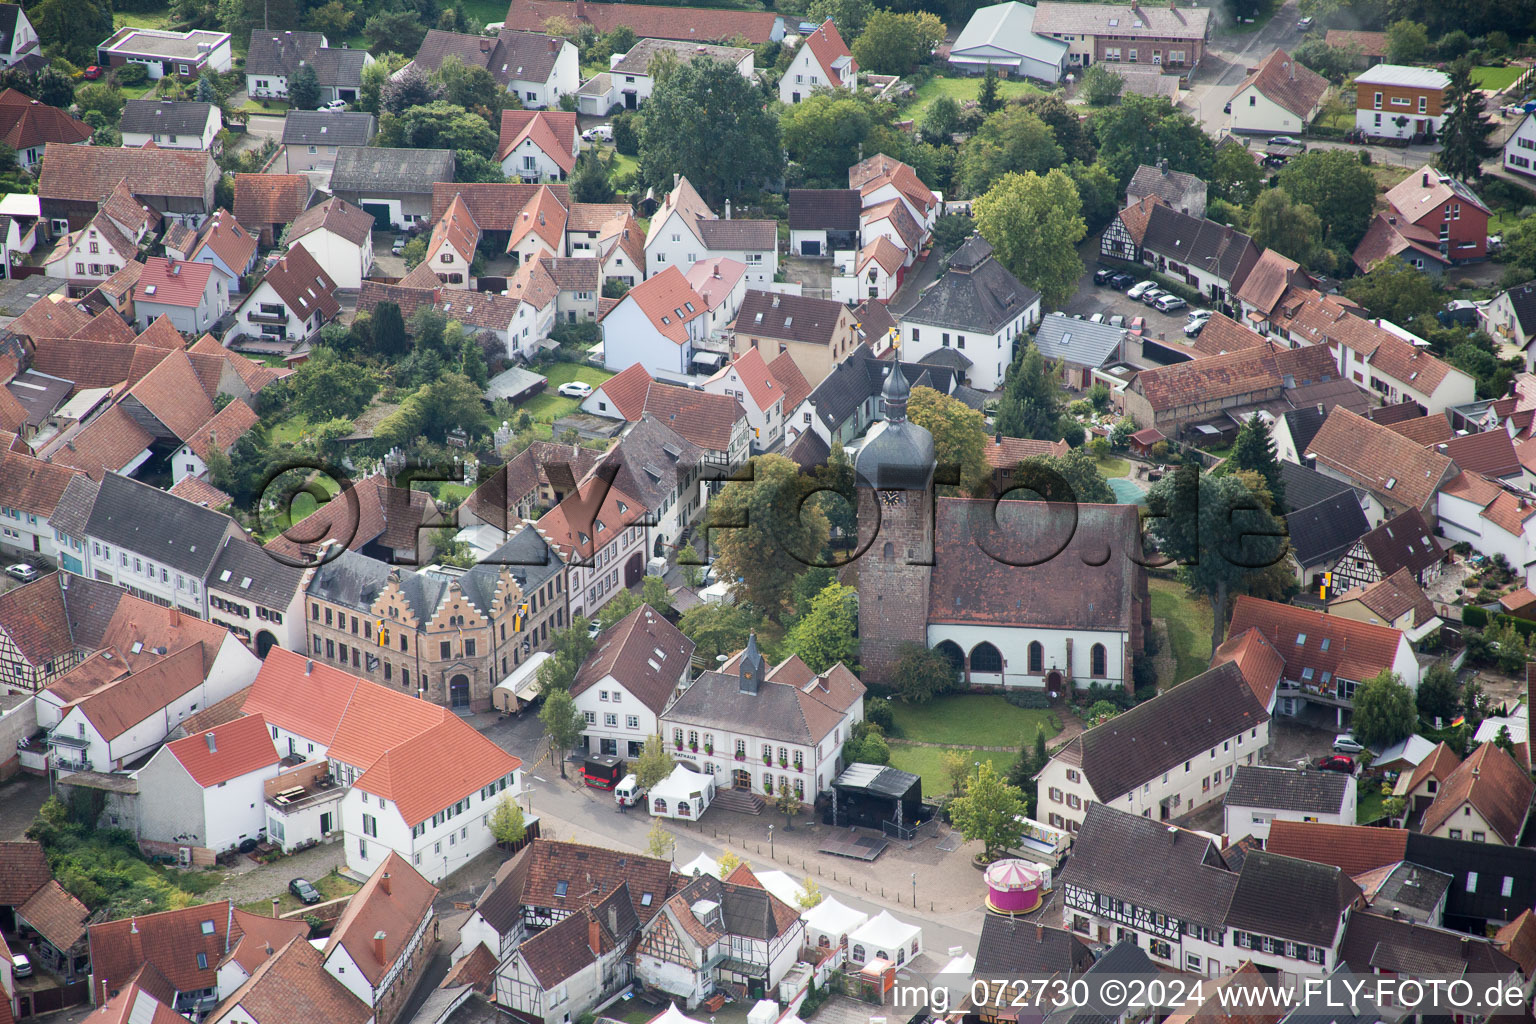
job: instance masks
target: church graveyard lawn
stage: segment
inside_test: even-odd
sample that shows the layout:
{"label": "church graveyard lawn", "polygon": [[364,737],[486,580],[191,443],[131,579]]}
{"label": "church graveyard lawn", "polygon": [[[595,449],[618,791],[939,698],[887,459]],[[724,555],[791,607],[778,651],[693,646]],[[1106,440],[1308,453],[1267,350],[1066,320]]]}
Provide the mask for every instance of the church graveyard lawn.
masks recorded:
{"label": "church graveyard lawn", "polygon": [[922,778],[922,792],[925,802],[950,793],[951,783],[943,767],[943,757],[947,749],[955,749],[965,756],[968,765],[987,760],[999,774],[1006,774],[1017,758],[1017,752],[988,751],[961,747],[949,748],[918,746],[898,742],[891,743],[891,766],[918,775]]}
{"label": "church graveyard lawn", "polygon": [[1175,677],[1170,680],[1158,680],[1162,689],[1178,684],[1209,668],[1212,612],[1208,603],[1201,597],[1190,595],[1184,586],[1175,579],[1154,577],[1148,581],[1152,617],[1164,620],[1175,668]]}
{"label": "church graveyard lawn", "polygon": [[958,694],[938,697],[925,704],[914,704],[898,701],[891,702],[895,724],[893,750],[893,761],[899,742],[937,744],[959,748],[993,747],[1016,752],[1024,741],[1032,743],[1037,730],[1044,729],[1048,741],[1062,729],[1056,712],[1043,709],[1024,709],[1011,704],[1000,694]]}

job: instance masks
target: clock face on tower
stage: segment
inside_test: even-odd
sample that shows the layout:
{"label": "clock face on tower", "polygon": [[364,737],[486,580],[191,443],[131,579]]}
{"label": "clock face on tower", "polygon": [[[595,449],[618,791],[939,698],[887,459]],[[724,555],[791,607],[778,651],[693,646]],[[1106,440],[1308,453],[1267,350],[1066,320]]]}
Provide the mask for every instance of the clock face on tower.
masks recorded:
{"label": "clock face on tower", "polygon": [[888,507],[897,507],[904,503],[904,495],[902,491],[888,490],[879,491],[880,500],[882,504]]}

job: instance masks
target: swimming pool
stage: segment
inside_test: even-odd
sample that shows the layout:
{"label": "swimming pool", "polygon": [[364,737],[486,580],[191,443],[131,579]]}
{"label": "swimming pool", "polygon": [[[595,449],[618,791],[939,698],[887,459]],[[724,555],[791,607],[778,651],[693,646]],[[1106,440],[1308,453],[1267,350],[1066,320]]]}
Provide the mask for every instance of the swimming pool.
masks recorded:
{"label": "swimming pool", "polygon": [[1128,504],[1146,504],[1146,493],[1131,481],[1124,478],[1112,478],[1107,481],[1116,498],[1117,503]]}

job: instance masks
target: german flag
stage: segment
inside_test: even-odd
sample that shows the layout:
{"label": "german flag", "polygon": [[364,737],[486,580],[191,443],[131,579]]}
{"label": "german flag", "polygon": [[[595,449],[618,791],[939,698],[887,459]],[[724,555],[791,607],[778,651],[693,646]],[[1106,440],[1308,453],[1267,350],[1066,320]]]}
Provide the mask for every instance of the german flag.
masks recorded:
{"label": "german flag", "polygon": [[1451,727],[1459,727],[1465,724],[1466,720],[1465,715],[1460,715],[1450,723]]}

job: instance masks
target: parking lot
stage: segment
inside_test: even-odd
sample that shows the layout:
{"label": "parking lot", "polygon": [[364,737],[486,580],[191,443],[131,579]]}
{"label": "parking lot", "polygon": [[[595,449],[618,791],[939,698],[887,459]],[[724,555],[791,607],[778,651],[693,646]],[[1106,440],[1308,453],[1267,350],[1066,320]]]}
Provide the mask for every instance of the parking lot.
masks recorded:
{"label": "parking lot", "polygon": [[[1192,306],[1165,313],[1134,299],[1108,285],[1094,285],[1093,277],[1100,264],[1086,263],[1087,270],[1076,292],[1063,308],[1063,312],[1089,317],[1096,313],[1103,313],[1106,317],[1118,314],[1126,317],[1127,323],[1136,316],[1144,317],[1146,322],[1146,336],[1155,339],[1161,334],[1169,342],[1188,343],[1182,332],[1190,312],[1197,307]],[[1137,277],[1138,283],[1147,278]]]}

